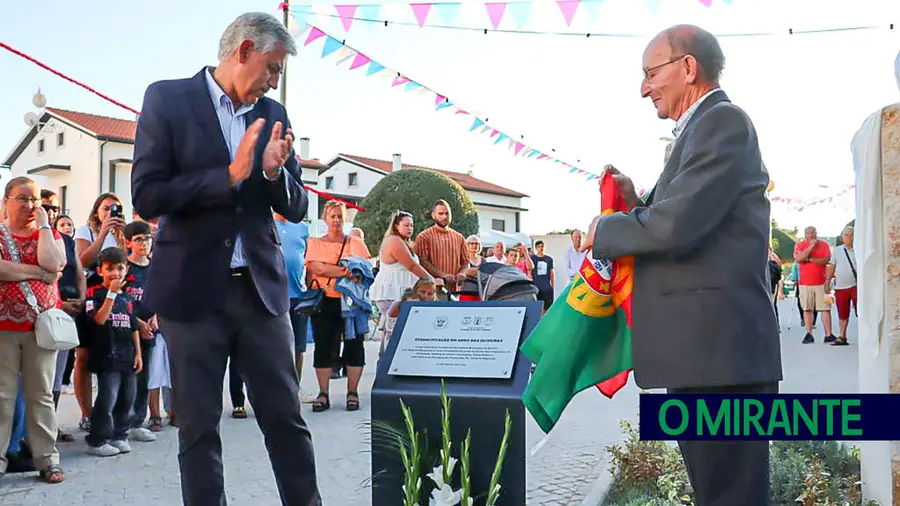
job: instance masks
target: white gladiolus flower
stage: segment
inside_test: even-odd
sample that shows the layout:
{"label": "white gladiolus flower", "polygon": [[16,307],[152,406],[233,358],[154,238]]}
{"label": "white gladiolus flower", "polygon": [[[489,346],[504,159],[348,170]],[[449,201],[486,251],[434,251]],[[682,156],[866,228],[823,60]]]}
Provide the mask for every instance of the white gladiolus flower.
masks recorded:
{"label": "white gladiolus flower", "polygon": [[438,466],[433,468],[433,472],[426,474],[434,483],[437,489],[442,489],[445,485],[443,478],[443,465]]}
{"label": "white gladiolus flower", "polygon": [[432,495],[430,499],[429,506],[456,506],[460,500],[460,491],[453,491],[450,486],[445,484],[440,489],[436,488],[432,491]]}

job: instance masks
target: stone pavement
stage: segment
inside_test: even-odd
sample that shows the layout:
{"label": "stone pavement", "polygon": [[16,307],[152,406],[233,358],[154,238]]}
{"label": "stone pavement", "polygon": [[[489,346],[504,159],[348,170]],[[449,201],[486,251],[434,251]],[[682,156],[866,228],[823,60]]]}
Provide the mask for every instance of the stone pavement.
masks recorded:
{"label": "stone pavement", "polygon": [[[8,475],[0,483],[0,503],[4,506],[175,506],[180,504],[176,432],[169,427],[152,443],[134,443],[132,454],[104,459],[86,456],[83,440],[59,445],[68,480],[63,484],[52,486],[37,482],[33,475]],[[527,431],[527,447],[532,450],[527,463],[528,505],[581,505],[597,480],[606,473],[605,447],[622,439],[618,423],[623,417],[636,421],[638,388],[632,383],[610,401],[592,389],[576,397],[550,436],[546,438],[529,417]],[[364,431],[374,368],[366,369],[361,391],[363,410],[351,414],[343,410],[345,382],[333,382],[333,408],[328,412],[314,415],[306,405],[304,413],[314,435],[319,481],[325,505],[369,505],[371,501],[367,480],[371,466]],[[781,302],[783,328],[782,344],[785,379],[781,386],[783,392],[855,392],[857,387],[857,365],[855,341],[855,325],[851,325],[851,346],[836,348],[821,344],[821,323],[815,345],[801,345],[803,333],[797,322],[795,299]],[[279,502],[268,459],[263,449],[262,437],[253,419],[233,420],[228,416],[230,404],[226,397],[223,401],[226,415],[221,423],[229,503],[233,505],[276,506]],[[78,417],[74,396],[64,395],[61,404],[61,419],[63,427],[72,431]],[[304,372],[303,384],[314,391],[314,374],[308,367]],[[369,342],[367,349],[370,364],[375,364],[378,344]],[[791,329],[787,329],[790,309],[795,312]]]}

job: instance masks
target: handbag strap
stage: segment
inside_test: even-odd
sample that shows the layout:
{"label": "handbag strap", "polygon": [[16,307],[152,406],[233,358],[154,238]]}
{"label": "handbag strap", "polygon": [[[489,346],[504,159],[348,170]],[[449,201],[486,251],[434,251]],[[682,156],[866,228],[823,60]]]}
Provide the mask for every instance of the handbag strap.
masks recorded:
{"label": "handbag strap", "polygon": [[848,250],[845,245],[844,250],[844,252],[846,256],[851,269],[853,273],[854,279],[857,280],[857,273],[850,256]]}
{"label": "handbag strap", "polygon": [[[2,234],[5,242],[12,262],[17,263],[21,263],[18,248],[12,235],[5,223],[0,222],[0,234]],[[41,312],[37,299],[30,286],[29,282],[22,280],[19,284],[22,291],[27,301],[36,314],[40,314]]]}
{"label": "handbag strap", "polygon": [[[346,235],[345,235],[343,239],[342,246],[337,259],[334,265],[339,267],[341,261],[346,244],[350,236]],[[326,286],[330,286],[331,283],[334,278],[329,278],[328,282],[327,282]]]}

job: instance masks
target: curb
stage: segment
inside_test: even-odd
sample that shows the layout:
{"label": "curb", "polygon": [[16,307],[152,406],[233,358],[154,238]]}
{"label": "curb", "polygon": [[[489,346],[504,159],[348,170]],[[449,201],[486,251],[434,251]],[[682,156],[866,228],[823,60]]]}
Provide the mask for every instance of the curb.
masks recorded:
{"label": "curb", "polygon": [[594,483],[588,493],[582,501],[581,506],[601,506],[609,491],[613,481],[613,476],[609,473],[604,462],[597,466],[602,468],[600,475]]}

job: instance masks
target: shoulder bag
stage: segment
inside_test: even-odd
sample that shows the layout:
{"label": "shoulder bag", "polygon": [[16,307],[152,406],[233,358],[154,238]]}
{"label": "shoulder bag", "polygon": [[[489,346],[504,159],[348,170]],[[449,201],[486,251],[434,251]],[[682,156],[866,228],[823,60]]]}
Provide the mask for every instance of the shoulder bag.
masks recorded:
{"label": "shoulder bag", "polygon": [[[41,312],[37,299],[28,281],[20,281],[20,287],[28,303],[37,315],[34,325],[34,330],[38,347],[48,350],[57,351],[67,351],[78,346],[79,342],[77,329],[74,319],[59,308],[50,308],[45,311]],[[12,261],[20,264],[19,252],[12,235],[5,224],[0,223],[0,232],[3,236]]]}
{"label": "shoulder bag", "polygon": [[[304,316],[313,316],[321,314],[325,296],[325,289],[320,288],[318,282],[314,279],[310,284],[309,289],[302,294],[298,299],[296,304],[292,307],[292,311],[296,314]],[[340,261],[349,236],[344,236],[342,246],[335,265],[340,265]],[[330,285],[334,278],[330,278],[326,286]]]}
{"label": "shoulder bag", "polygon": [[846,247],[843,248],[845,249],[843,249],[854,277],[854,280],[857,280],[857,273],[852,260]]}

